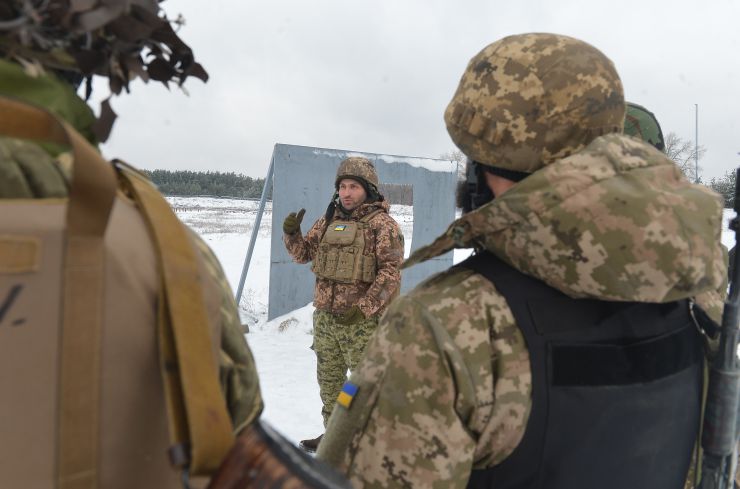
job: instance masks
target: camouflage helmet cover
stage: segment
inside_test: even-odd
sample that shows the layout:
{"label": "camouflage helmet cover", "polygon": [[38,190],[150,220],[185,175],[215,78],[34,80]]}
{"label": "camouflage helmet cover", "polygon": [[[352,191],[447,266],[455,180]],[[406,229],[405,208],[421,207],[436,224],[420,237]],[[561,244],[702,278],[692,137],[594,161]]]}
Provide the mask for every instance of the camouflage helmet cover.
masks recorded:
{"label": "camouflage helmet cover", "polygon": [[566,36],[542,33],[532,33],[506,37],[487,46],[470,61],[444,116],[448,131],[454,143],[471,159],[483,164],[513,171],[529,173],[580,150],[597,137],[608,133],[621,132],[625,109],[622,84],[612,62],[601,52],[585,42]]}
{"label": "camouflage helmet cover", "polygon": [[372,186],[377,190],[379,182],[376,170],[371,161],[363,157],[348,157],[341,162],[337,171],[335,183],[335,187],[338,188],[339,184],[342,179],[349,178],[358,180]]}
{"label": "camouflage helmet cover", "polygon": [[[137,76],[146,81],[151,79],[165,83],[175,80],[181,85],[189,75],[206,81],[208,76],[202,66],[194,61],[192,50],[179,38],[168,19],[163,15],[158,0],[0,0],[0,56],[38,63],[49,68],[80,73],[85,76],[98,75],[109,77],[111,92],[118,94]],[[183,24],[179,16],[175,23]]]}
{"label": "camouflage helmet cover", "polygon": [[631,102],[626,102],[626,112],[624,124],[624,133],[630,136],[639,138],[655,147],[661,151],[665,151],[665,144],[662,131],[658,121],[654,114],[642,106]]}

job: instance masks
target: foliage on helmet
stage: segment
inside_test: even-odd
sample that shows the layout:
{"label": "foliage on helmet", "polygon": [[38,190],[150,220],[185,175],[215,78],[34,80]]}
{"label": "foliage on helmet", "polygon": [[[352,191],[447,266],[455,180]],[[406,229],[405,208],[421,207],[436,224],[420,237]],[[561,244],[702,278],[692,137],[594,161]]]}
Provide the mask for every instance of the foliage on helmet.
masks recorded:
{"label": "foliage on helmet", "polygon": [[130,81],[138,77],[145,81],[154,80],[165,84],[174,81],[181,85],[190,75],[207,82],[208,75],[201,65],[194,60],[192,50],[182,41],[171,25],[182,25],[185,21],[179,16],[173,23],[164,14],[157,0],[0,0],[0,55],[26,63],[37,63],[47,68],[64,72],[76,72],[88,78],[94,75],[107,76],[112,93],[118,94],[124,89],[128,90]]}
{"label": "foliage on helmet", "polygon": [[665,143],[660,125],[655,115],[644,107],[634,103],[626,102],[626,111],[624,125],[624,133],[630,136],[639,138],[655,147],[661,151],[665,151]]}
{"label": "foliage on helmet", "polygon": [[578,151],[600,135],[622,131],[625,107],[622,84],[612,62],[601,52],[585,42],[562,35],[533,33],[510,36],[489,45],[471,59],[455,93],[445,112],[445,121],[452,140],[467,157],[482,164],[519,172],[529,173]]}

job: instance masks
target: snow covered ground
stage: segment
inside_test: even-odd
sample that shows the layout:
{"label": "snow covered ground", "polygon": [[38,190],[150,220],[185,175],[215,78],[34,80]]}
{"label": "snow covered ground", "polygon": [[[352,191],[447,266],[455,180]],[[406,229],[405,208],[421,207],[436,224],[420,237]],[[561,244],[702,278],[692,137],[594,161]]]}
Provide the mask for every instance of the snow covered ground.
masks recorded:
{"label": "snow covered ground", "polygon": [[[255,356],[265,403],[264,418],[291,440],[296,441],[306,438],[312,438],[323,432],[320,410],[321,406],[315,374],[315,354],[310,350],[313,308],[311,304],[267,322],[270,255],[270,239],[272,215],[269,202],[263,215],[240,305],[242,321],[250,326],[250,333],[245,336]],[[203,237],[219,258],[232,288],[236,291],[259,205],[259,201],[211,198],[171,197],[167,198],[180,218]],[[411,206],[391,206],[391,213],[401,226],[406,240],[407,256],[410,248],[413,222]],[[734,243],[734,237],[724,222],[722,240],[730,248]],[[456,250],[454,259],[457,263],[469,254],[469,250]],[[732,211],[725,211],[726,221]]]}

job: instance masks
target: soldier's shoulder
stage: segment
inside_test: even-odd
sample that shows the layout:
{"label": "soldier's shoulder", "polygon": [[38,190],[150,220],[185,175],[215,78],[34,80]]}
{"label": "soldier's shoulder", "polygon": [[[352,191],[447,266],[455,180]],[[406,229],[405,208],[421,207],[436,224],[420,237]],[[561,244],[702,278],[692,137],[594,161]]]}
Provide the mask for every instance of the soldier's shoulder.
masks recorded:
{"label": "soldier's shoulder", "polygon": [[480,275],[467,268],[457,266],[453,266],[442,272],[433,275],[422,282],[407,295],[417,301],[426,303],[435,301],[440,298],[453,299],[469,299],[471,295],[490,294],[497,294],[491,282]]}
{"label": "soldier's shoulder", "polygon": [[[0,173],[0,198],[62,198],[68,195],[67,180],[68,176],[62,166],[63,157],[53,157],[38,144],[28,141],[0,136],[0,165],[2,169]],[[69,157],[65,152],[64,156]]]}
{"label": "soldier's shoulder", "polygon": [[454,325],[460,319],[468,320],[474,317],[488,317],[487,310],[501,302],[502,298],[491,282],[470,270],[459,267],[452,267],[447,270],[434,275],[421,283],[410,292],[394,301],[389,308],[387,315],[399,317],[404,321],[415,323],[431,321],[447,325]]}
{"label": "soldier's shoulder", "polygon": [[397,221],[390,215],[386,209],[380,209],[380,211],[375,213],[370,220],[371,225],[375,225],[379,227],[396,226],[397,228],[398,224]]}
{"label": "soldier's shoulder", "polygon": [[665,165],[673,166],[674,162],[663,153],[651,145],[639,139],[624,134],[612,133],[597,138],[593,141],[583,150],[567,158],[575,162],[592,159],[602,159],[608,161],[619,171],[624,171],[637,168]]}

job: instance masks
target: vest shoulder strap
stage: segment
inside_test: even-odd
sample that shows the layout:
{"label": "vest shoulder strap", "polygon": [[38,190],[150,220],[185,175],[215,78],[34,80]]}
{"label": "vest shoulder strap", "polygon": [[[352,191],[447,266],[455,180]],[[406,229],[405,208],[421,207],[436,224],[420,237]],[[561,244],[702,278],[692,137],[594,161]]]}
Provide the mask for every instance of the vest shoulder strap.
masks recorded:
{"label": "vest shoulder strap", "polygon": [[208,328],[209,323],[198,277],[196,250],[192,245],[187,230],[174,213],[165,199],[145,177],[125,163],[116,161],[122,180],[144,215],[155,245],[162,278],[159,318],[160,349],[172,440],[171,459],[177,465],[188,466],[191,475],[207,475],[214,473],[234,442],[230,419],[218,381],[218,369],[213,358]]}

